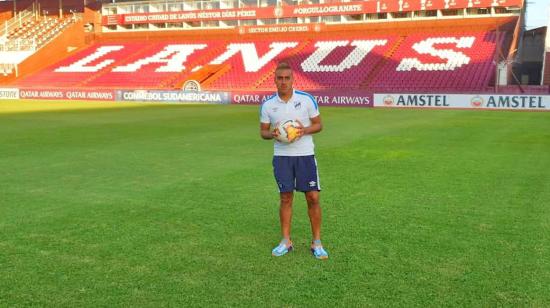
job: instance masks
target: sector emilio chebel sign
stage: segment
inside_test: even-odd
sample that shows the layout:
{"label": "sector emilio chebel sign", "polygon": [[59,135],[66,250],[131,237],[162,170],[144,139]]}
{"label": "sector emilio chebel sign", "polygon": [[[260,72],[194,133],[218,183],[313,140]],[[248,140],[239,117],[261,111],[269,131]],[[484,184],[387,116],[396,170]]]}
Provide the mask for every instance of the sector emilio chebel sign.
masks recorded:
{"label": "sector emilio chebel sign", "polygon": [[374,94],[374,107],[381,107],[410,108],[456,108],[479,109],[508,110],[535,110],[550,111],[550,95],[502,95],[480,94],[406,94],[384,93]]}
{"label": "sector emilio chebel sign", "polygon": [[149,102],[156,102],[180,104],[229,104],[231,98],[229,92],[206,92],[184,91],[178,91],[174,90],[170,91],[154,90],[116,90],[116,97],[118,101]]}

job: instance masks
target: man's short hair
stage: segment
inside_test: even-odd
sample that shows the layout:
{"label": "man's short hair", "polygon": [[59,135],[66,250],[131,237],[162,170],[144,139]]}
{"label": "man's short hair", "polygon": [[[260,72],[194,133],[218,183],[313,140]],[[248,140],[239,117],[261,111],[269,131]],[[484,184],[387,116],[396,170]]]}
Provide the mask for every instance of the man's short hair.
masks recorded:
{"label": "man's short hair", "polygon": [[292,70],[291,66],[287,63],[289,62],[280,62],[277,64],[276,71],[279,70],[285,69]]}

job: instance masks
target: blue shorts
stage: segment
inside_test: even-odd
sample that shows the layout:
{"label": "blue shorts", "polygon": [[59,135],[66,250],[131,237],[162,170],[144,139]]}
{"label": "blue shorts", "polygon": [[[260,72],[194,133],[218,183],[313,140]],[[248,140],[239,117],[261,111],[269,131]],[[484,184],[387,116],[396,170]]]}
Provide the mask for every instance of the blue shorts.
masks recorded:
{"label": "blue shorts", "polygon": [[308,156],[273,156],[273,165],[274,175],[280,192],[291,192],[295,190],[302,192],[313,191],[321,191],[320,186],[316,160],[314,155]]}

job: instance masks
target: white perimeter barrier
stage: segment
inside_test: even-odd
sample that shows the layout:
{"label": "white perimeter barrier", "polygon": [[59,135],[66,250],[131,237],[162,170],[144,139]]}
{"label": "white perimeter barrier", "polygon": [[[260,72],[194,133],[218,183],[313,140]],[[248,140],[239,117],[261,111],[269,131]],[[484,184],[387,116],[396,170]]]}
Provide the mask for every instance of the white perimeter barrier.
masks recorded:
{"label": "white perimeter barrier", "polygon": [[502,95],[480,94],[407,94],[385,93],[374,94],[374,107],[421,108],[458,108],[477,109],[508,110],[539,110],[550,111],[550,95]]}
{"label": "white perimeter barrier", "polygon": [[15,88],[0,88],[0,100],[19,99],[19,89]]}

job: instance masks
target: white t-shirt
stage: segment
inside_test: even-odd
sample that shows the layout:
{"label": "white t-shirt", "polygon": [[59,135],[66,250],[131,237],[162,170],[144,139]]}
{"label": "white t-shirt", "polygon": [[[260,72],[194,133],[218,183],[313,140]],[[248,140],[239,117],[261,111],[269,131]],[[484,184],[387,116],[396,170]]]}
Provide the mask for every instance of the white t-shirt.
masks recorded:
{"label": "white t-shirt", "polygon": [[[310,119],[320,115],[317,103],[313,96],[304,92],[293,90],[293,94],[289,101],[285,102],[276,94],[269,98],[262,104],[260,112],[260,122],[273,125],[279,122],[290,120],[299,120],[306,128],[312,124]],[[314,155],[314,145],[312,135],[304,135],[298,140],[292,143],[283,143],[275,140],[274,147],[274,156],[301,156]]]}

